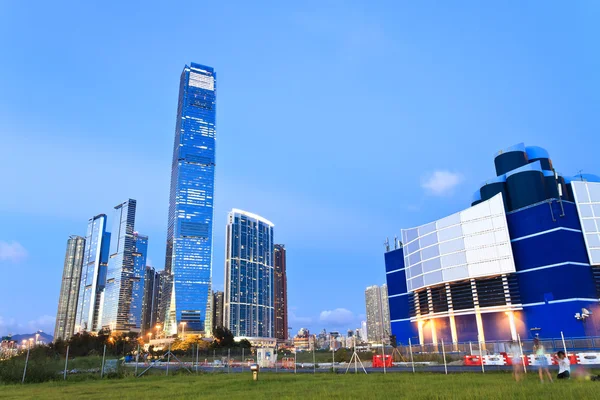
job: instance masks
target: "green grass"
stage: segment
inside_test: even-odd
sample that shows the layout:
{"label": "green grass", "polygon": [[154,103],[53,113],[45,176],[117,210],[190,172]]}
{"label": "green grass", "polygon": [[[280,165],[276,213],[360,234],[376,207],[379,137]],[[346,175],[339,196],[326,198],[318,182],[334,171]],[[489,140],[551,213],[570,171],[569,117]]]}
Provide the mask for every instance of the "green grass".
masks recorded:
{"label": "green grass", "polygon": [[198,375],[156,376],[107,380],[90,380],[82,382],[51,382],[39,384],[0,386],[0,398],[5,399],[72,399],[76,398],[97,399],[134,399],[157,398],[182,399],[193,398],[248,399],[293,398],[332,399],[365,398],[456,399],[583,399],[600,398],[600,383],[574,380],[541,385],[535,374],[528,374],[524,382],[515,383],[509,373],[467,374],[455,374],[447,375],[422,373],[414,375],[410,373],[400,373],[360,375],[308,374],[286,374],[262,373],[258,382],[252,382],[250,373],[236,374],[214,374]]}

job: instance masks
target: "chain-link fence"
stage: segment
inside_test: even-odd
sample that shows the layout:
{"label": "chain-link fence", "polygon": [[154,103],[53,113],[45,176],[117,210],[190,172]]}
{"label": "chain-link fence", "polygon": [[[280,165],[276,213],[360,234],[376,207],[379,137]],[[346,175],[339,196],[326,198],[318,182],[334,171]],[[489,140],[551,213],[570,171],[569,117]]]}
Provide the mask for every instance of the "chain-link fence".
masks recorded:
{"label": "chain-link fence", "polygon": [[[501,341],[446,343],[441,340],[437,343],[425,344],[400,344],[396,347],[387,346],[357,353],[351,349],[295,351],[291,349],[277,351],[264,349],[234,347],[230,348],[211,348],[198,344],[185,348],[172,349],[168,347],[157,350],[145,348],[136,342],[121,347],[109,344],[83,354],[68,347],[59,351],[50,347],[41,346],[25,349],[7,359],[0,361],[0,383],[28,383],[55,380],[108,379],[127,376],[139,378],[150,375],[172,376],[182,374],[225,373],[249,373],[251,364],[259,364],[262,372],[285,373],[338,373],[362,371],[367,372],[419,371],[442,372],[484,370],[483,366],[477,368],[465,363],[466,356],[479,356],[481,360],[488,356],[510,353],[514,348],[514,342]],[[547,354],[563,350],[566,354],[600,353],[600,337],[581,338],[549,338],[540,340]],[[518,341],[524,356],[533,353],[533,340]],[[503,369],[501,361],[494,368]]]}

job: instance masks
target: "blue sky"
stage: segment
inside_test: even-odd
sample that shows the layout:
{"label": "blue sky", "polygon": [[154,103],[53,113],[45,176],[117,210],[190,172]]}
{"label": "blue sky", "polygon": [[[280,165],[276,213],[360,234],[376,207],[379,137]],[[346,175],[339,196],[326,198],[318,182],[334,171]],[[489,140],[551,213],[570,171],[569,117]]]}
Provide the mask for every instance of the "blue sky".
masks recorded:
{"label": "blue sky", "polygon": [[227,211],[234,207],[261,214],[276,224],[276,239],[288,248],[290,327],[315,330],[356,328],[364,314],[364,288],[369,285],[384,283],[383,242],[407,227],[418,225],[467,207],[480,182],[494,175],[493,156],[498,149],[520,142],[547,148],[558,170],[566,175],[600,172],[597,155],[600,142],[600,54],[597,50],[600,10],[597,2],[410,2],[386,1],[222,2],[95,2],[3,1],[0,10],[0,334],[53,329],[67,237],[72,234],[84,235],[88,218],[101,212],[112,216],[112,207],[130,197],[138,200],[137,230],[149,236],[149,263],[161,270],[164,264],[169,182],[179,76],[184,65],[193,61],[214,67],[218,74],[218,128],[213,275],[216,289],[223,286],[224,232]]}

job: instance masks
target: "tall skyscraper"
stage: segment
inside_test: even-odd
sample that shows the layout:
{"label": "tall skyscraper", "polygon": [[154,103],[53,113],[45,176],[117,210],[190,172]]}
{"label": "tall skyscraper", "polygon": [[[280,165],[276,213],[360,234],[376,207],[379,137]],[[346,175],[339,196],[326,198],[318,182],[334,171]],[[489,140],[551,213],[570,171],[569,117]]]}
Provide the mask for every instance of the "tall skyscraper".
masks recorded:
{"label": "tall skyscraper", "polygon": [[78,236],[70,236],[67,243],[67,247],[64,264],[56,321],[54,335],[54,339],[68,340],[73,335],[75,328],[77,301],[80,287],[80,280],[83,262],[83,258],[85,243],[85,238]]}
{"label": "tall skyscraper", "polygon": [[142,321],[141,332],[147,332],[152,330],[156,324],[158,319],[158,314],[160,286],[160,281],[161,277],[160,272],[157,272],[152,266],[146,266],[143,301],[142,306]]}
{"label": "tall skyscraper", "polygon": [[155,295],[157,304],[157,313],[156,324],[161,324],[159,325],[164,326],[165,318],[166,313],[171,297],[172,277],[166,270],[162,270],[157,273],[157,291]]}
{"label": "tall skyscraper", "polygon": [[82,270],[81,274],[80,285],[77,307],[77,315],[75,325],[75,332],[83,331],[94,332],[99,331],[99,324],[101,316],[104,290],[106,279],[106,272],[109,255],[110,237],[110,233],[106,232],[107,218],[105,214],[99,214],[89,219],[86,236]]}
{"label": "tall skyscraper", "polygon": [[261,216],[233,208],[229,214],[226,232],[225,289],[225,326],[237,337],[253,337],[274,338],[274,331],[273,254],[274,250],[273,237],[273,224]]}
{"label": "tall skyscraper", "polygon": [[383,339],[387,344],[391,332],[390,328],[389,309],[387,294],[387,285],[379,286],[375,285],[367,288],[365,291],[367,318],[367,341],[374,343],[380,343]]}
{"label": "tall skyscraper", "polygon": [[275,331],[275,338],[286,341],[288,333],[287,291],[286,258],[286,252],[285,245],[279,244],[274,244],[274,299]]}
{"label": "tall skyscraper", "polygon": [[141,323],[142,302],[144,281],[144,270],[140,270],[145,263],[147,243],[147,238],[134,232],[136,200],[130,199],[115,207],[113,226],[110,245],[110,255],[108,265],[101,323],[101,328],[119,332],[139,331]]}
{"label": "tall skyscraper", "polygon": [[172,167],[169,205],[165,270],[172,275],[172,283],[166,296],[170,299],[165,314],[165,330],[170,333],[176,333],[179,324],[184,323],[186,331],[199,331],[212,332],[212,312],[210,308],[211,303],[213,207],[215,160],[216,112],[216,74],[212,68],[191,62],[191,66],[186,65],[181,75]]}
{"label": "tall skyscraper", "polygon": [[213,295],[213,329],[217,327],[223,327],[224,297],[224,291],[216,291]]}

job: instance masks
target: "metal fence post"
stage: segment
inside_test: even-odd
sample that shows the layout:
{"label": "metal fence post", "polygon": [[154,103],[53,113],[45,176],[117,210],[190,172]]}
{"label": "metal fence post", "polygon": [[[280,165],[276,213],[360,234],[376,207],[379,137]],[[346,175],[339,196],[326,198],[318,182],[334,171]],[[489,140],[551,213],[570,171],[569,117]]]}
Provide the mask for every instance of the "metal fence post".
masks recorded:
{"label": "metal fence post", "polygon": [[482,370],[482,373],[485,373],[483,358],[482,351],[482,344],[481,340],[478,340],[479,344],[480,358]]}
{"label": "metal fence post", "polygon": [[228,366],[228,373],[230,373],[230,369],[231,361],[230,356],[231,358],[230,354],[230,350],[232,349],[228,348],[228,362],[227,360]]}
{"label": "metal fence post", "polygon": [[138,366],[140,351],[140,345],[138,342],[136,357],[135,371],[135,375],[137,376]]}
{"label": "metal fence post", "polygon": [[70,346],[67,346],[66,353],[65,366],[64,370],[64,374],[63,378],[65,381],[67,377],[68,363],[69,350]]}
{"label": "metal fence post", "polygon": [[26,360],[25,364],[24,369],[22,380],[22,384],[24,384],[26,376],[27,366],[28,366],[28,362],[30,351],[30,345],[31,347],[30,343],[29,346],[27,350]]}
{"label": "metal fence post", "polygon": [[445,374],[447,375],[448,373],[446,359],[444,343],[443,338],[442,337],[441,342],[442,350],[444,362]]}
{"label": "metal fence post", "polygon": [[243,347],[242,349],[242,353],[241,368],[241,372],[243,372],[244,362],[245,356],[245,352]]}
{"label": "metal fence post", "polygon": [[106,344],[104,344],[103,355],[102,359],[101,372],[101,378],[103,378],[104,368],[105,361],[106,349]]}
{"label": "metal fence post", "polygon": [[168,351],[167,356],[167,363],[166,372],[166,376],[168,376],[169,372],[170,359],[171,355],[171,343],[169,343]]}
{"label": "metal fence post", "polygon": [[334,374],[335,372],[335,349],[336,348],[332,347],[332,370]]}
{"label": "metal fence post", "polygon": [[413,359],[412,345],[410,337],[408,340],[409,342],[409,348],[411,361],[413,374],[415,373],[414,358]]}
{"label": "metal fence post", "polygon": [[297,369],[296,365],[297,363],[297,352],[295,348],[294,349],[294,372],[296,375]]}
{"label": "metal fence post", "polygon": [[517,334],[518,341],[521,355],[521,359],[523,366],[524,372],[526,375],[527,371],[526,362],[525,357],[523,351],[522,343],[520,338],[520,334]]}
{"label": "metal fence post", "polygon": [[199,344],[197,344],[196,347],[196,363],[195,370],[196,368],[196,373],[198,373],[199,356]]}
{"label": "metal fence post", "polygon": [[564,336],[563,332],[561,330],[561,334],[562,342],[565,354],[565,356],[566,358],[568,354],[567,353],[567,349]]}
{"label": "metal fence post", "polygon": [[313,346],[312,350],[313,356],[313,374],[316,374],[316,366],[315,349],[315,345],[313,340]]}

